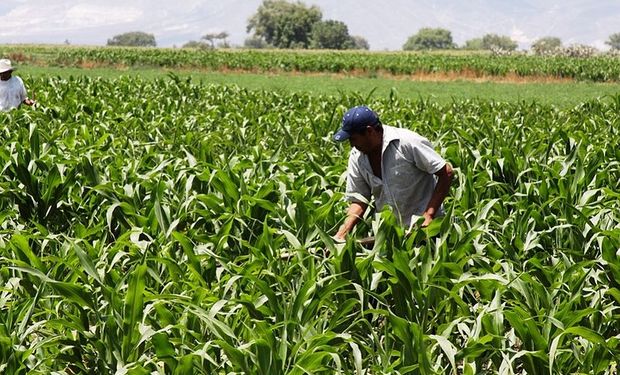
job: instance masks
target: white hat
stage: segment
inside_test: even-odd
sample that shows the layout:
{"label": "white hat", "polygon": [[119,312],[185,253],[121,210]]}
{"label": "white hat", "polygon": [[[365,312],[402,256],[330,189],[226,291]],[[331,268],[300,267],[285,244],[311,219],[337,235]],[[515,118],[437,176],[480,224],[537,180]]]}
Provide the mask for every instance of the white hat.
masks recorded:
{"label": "white hat", "polygon": [[4,73],[5,72],[14,70],[14,68],[13,68],[10,60],[8,59],[0,59],[0,73]]}

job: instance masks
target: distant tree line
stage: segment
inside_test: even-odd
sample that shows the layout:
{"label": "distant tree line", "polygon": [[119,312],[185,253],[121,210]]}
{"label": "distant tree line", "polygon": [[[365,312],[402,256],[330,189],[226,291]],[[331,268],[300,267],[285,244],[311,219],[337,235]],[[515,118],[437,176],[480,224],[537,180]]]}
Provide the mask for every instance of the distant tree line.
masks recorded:
{"label": "distant tree line", "polygon": [[186,48],[211,49],[216,48],[216,41],[220,41],[217,45],[218,48],[229,48],[230,46],[226,39],[229,37],[228,32],[224,31],[222,32],[218,32],[208,33],[201,37],[200,41],[192,41],[188,42],[181,47]]}
{"label": "distant tree line", "polygon": [[[315,6],[307,6],[300,2],[293,3],[283,0],[264,0],[256,12],[248,21],[247,32],[252,34],[244,41],[244,48],[286,48],[309,49],[369,49],[370,47],[366,39],[360,36],[354,36],[350,35],[346,24],[336,20],[324,20],[320,9]],[[152,34],[140,32],[131,32],[117,35],[107,41],[109,46],[155,46],[155,40]],[[199,40],[186,42],[182,47],[206,49],[231,47],[226,40],[229,35],[226,31],[206,34]]]}
{"label": "distant tree line", "polygon": [[245,47],[260,48],[269,47],[273,48],[328,49],[369,49],[368,43],[363,37],[350,35],[346,24],[336,20],[323,20],[321,10],[315,6],[308,7],[301,2],[293,3],[282,0],[264,0],[256,12],[248,21],[247,32],[253,35],[245,41]]}
{"label": "distant tree line", "polygon": [[[450,31],[442,28],[422,28],[415,34],[409,37],[402,49],[408,51],[437,50],[446,50],[459,48],[453,41]],[[551,36],[547,36],[538,39],[532,43],[530,51],[534,54],[539,55],[560,55],[576,57],[585,57],[590,56],[596,53],[596,48],[588,46],[576,44],[564,47],[560,38]],[[486,34],[482,38],[478,38],[467,40],[461,48],[467,50],[486,50],[510,52],[517,50],[518,44],[507,36],[502,36],[495,34]],[[616,33],[611,35],[606,43],[610,47],[612,51],[620,51],[620,33]]]}
{"label": "distant tree line", "polygon": [[156,41],[154,35],[139,31],[134,31],[117,35],[107,41],[107,46],[126,46],[149,47],[156,47]]}
{"label": "distant tree line", "polygon": [[[244,48],[322,49],[370,49],[368,41],[361,36],[350,36],[347,25],[341,21],[323,19],[322,11],[316,6],[307,6],[301,2],[291,2],[284,0],[264,0],[254,15],[249,18],[246,31],[251,35],[244,42]],[[511,52],[518,48],[517,42],[506,36],[489,33],[481,37],[468,40],[460,47],[455,44],[450,31],[442,28],[425,27],[409,37],[401,48],[406,51],[449,50],[453,49],[498,51]],[[550,55],[559,54],[573,56],[586,56],[597,52],[595,48],[582,45],[563,46],[559,37],[548,36],[539,39],[532,43],[530,52],[539,55]],[[138,31],[134,31],[117,35],[107,41],[108,46],[131,46],[156,47],[155,37],[151,34]],[[206,49],[229,48],[227,31],[204,34],[199,40],[186,42],[182,47]],[[615,33],[605,42],[613,52],[620,52],[620,33]]]}

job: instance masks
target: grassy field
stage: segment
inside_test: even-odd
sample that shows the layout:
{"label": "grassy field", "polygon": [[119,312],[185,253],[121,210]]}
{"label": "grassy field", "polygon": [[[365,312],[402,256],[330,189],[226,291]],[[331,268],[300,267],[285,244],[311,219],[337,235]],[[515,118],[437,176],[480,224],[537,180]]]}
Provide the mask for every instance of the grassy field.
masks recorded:
{"label": "grassy field", "polygon": [[620,84],[616,83],[573,82],[517,83],[488,81],[476,82],[465,80],[435,81],[424,81],[406,77],[376,77],[327,74],[265,74],[218,72],[199,72],[183,70],[159,69],[125,69],[95,68],[91,69],[23,66],[17,74],[34,78],[50,76],[56,76],[65,78],[81,76],[113,78],[123,75],[138,76],[148,79],[164,78],[172,72],[180,77],[189,77],[198,82],[228,85],[234,84],[246,89],[272,91],[280,93],[294,92],[311,94],[338,95],[345,93],[356,93],[362,98],[376,98],[385,97],[394,92],[401,97],[414,99],[421,98],[442,104],[469,99],[504,102],[533,102],[565,108],[574,106],[582,102],[620,93]]}

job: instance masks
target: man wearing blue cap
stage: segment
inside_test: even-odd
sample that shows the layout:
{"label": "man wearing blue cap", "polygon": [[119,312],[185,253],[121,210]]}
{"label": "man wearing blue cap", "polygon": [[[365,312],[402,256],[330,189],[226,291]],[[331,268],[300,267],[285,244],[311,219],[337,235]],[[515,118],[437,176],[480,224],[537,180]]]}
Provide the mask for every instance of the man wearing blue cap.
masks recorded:
{"label": "man wearing blue cap", "polygon": [[424,216],[423,226],[427,226],[434,217],[443,215],[442,203],[448,192],[453,176],[452,168],[434,149],[427,139],[410,130],[383,125],[376,113],[366,106],[358,106],[350,109],[343,116],[341,129],[334,135],[334,140],[340,142],[348,139],[352,147],[348,163],[346,193],[348,199],[351,203],[345,220],[334,238],[343,241],[345,237],[363,217],[372,196],[375,200],[376,211],[381,211],[385,205],[390,206],[403,225],[409,228],[416,217]]}

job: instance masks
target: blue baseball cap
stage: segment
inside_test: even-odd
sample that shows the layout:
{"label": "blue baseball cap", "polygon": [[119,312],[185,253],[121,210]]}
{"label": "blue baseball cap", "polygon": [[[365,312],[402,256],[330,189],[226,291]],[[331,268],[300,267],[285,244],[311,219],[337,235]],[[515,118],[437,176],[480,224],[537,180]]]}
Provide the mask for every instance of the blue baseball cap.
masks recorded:
{"label": "blue baseball cap", "polygon": [[334,140],[340,142],[344,141],[350,138],[352,132],[360,131],[370,125],[371,126],[379,123],[379,119],[376,113],[366,106],[357,106],[348,110],[343,116],[341,128],[333,137]]}

